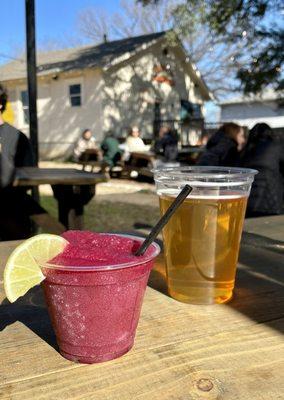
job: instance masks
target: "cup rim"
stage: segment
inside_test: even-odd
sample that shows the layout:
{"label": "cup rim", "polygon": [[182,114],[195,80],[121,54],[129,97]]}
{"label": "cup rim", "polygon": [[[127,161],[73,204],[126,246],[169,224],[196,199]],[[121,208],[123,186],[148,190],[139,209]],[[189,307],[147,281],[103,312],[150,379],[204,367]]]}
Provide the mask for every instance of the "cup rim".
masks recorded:
{"label": "cup rim", "polygon": [[[122,269],[129,268],[138,265],[142,265],[152,260],[160,253],[161,249],[158,243],[154,241],[150,246],[154,246],[154,252],[145,257],[139,262],[139,256],[137,256],[137,261],[135,260],[124,263],[119,264],[105,265],[95,266],[97,265],[78,266],[74,265],[68,266],[64,265],[60,265],[46,262],[42,262],[38,261],[41,269],[50,269],[64,271],[84,272],[89,271],[102,271]],[[134,235],[128,234],[106,233],[101,234],[109,234],[113,235],[126,237],[143,242],[144,238]]]}
{"label": "cup rim", "polygon": [[253,178],[259,172],[255,169],[232,167],[203,166],[181,166],[183,167],[156,168],[151,171],[155,174],[155,179],[162,176],[167,177],[179,179],[181,178],[186,179],[213,179],[225,179],[234,180],[248,178]]}

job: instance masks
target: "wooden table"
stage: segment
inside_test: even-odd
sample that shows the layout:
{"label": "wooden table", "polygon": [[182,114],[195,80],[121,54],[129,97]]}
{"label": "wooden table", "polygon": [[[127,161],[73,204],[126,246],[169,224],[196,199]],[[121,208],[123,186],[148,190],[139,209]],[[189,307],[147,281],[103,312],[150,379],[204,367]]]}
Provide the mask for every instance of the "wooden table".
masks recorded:
{"label": "wooden table", "polygon": [[38,186],[43,184],[58,185],[89,185],[96,184],[102,182],[106,182],[108,177],[103,173],[93,173],[85,171],[75,169],[67,168],[46,168],[26,167],[18,168],[16,172],[16,176],[14,182],[14,186]]}
{"label": "wooden table", "polygon": [[189,146],[185,147],[182,147],[178,152],[178,161],[185,163],[190,165],[195,164],[200,155],[206,150],[205,146]]}
{"label": "wooden table", "polygon": [[[8,304],[0,284],[0,313],[0,400],[39,400],[44,399],[79,400],[159,400],[279,400],[284,398],[284,344],[283,340],[284,320],[283,246],[284,216],[247,221],[240,259],[237,283],[234,300],[226,305],[196,306],[179,303],[156,289],[165,290],[163,261],[159,259],[150,279],[150,285],[147,289],[134,348],[120,359],[96,365],[80,365],[65,360],[55,349],[54,338],[44,305],[40,287],[36,288],[15,304]],[[0,243],[1,271],[8,255],[16,244],[12,242]]]}
{"label": "wooden table", "polygon": [[129,175],[132,171],[136,171],[139,175],[146,176],[150,178],[154,178],[153,177],[152,169],[154,168],[154,164],[156,159],[156,155],[154,152],[150,151],[143,151],[139,152],[131,152],[129,161],[124,165],[124,171],[129,173]]}
{"label": "wooden table", "polygon": [[[64,226],[74,229],[83,229],[82,215],[77,216],[75,212],[67,204],[68,197],[72,196],[73,187],[78,186],[80,187],[88,185],[95,185],[102,182],[106,182],[108,179],[106,173],[96,173],[68,168],[48,168],[26,167],[16,169],[16,175],[14,181],[14,186],[25,186],[29,187],[42,185],[43,184],[47,184],[51,185],[58,203],[58,209],[59,221],[65,231]],[[65,189],[68,185],[70,189],[67,194]],[[54,227],[55,231],[54,233],[58,232],[58,227]],[[62,186],[58,191],[59,185]]]}

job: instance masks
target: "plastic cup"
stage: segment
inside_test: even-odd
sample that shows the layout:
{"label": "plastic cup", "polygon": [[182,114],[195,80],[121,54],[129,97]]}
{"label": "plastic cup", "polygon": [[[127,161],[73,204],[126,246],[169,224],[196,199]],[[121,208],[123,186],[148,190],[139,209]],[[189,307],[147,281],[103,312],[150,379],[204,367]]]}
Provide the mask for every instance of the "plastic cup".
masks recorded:
{"label": "plastic cup", "polygon": [[154,170],[154,177],[160,202],[160,210],[163,215],[186,183],[194,189],[172,217],[163,230],[168,290],[172,297],[183,302],[197,304],[209,304],[222,303],[231,299],[233,292],[240,243],[247,202],[254,176],[258,171],[248,169],[213,167],[183,167],[179,168],[159,169]]}
{"label": "plastic cup", "polygon": [[[148,278],[153,265],[154,259],[160,252],[159,245],[153,243],[147,256],[128,263],[103,266],[63,266],[46,263],[41,266],[43,272],[46,277],[42,284],[49,313],[56,336],[60,352],[67,359],[82,363],[97,363],[117,358],[128,352],[133,346],[136,331]],[[138,241],[144,240],[135,236],[121,235],[130,237]]]}

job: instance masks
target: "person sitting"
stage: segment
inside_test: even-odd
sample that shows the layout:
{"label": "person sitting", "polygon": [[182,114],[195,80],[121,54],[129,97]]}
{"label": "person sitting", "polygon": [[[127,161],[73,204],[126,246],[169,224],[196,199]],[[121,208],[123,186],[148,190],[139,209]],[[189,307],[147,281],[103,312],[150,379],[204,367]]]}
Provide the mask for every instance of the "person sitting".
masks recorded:
{"label": "person sitting", "polygon": [[239,166],[240,160],[240,153],[244,146],[245,142],[245,137],[243,128],[239,125],[235,123],[232,122],[223,124],[217,132],[209,139],[207,143],[205,152],[202,154],[197,162],[197,165],[210,166],[229,166],[234,167]]}
{"label": "person sitting", "polygon": [[265,123],[258,123],[250,130],[248,140],[242,156],[241,163],[243,167],[255,169],[259,172],[256,176],[251,189],[251,193],[248,202],[246,217],[256,217],[260,216],[281,214],[283,211],[283,195],[284,191],[283,184],[283,177],[284,155],[282,151],[280,142],[271,128]]}
{"label": "person sitting", "polygon": [[177,137],[174,133],[169,127],[165,125],[160,128],[159,133],[159,137],[155,143],[154,146],[154,151],[156,155],[161,157],[163,161],[167,163],[172,162],[176,162],[178,154],[178,141]]}
{"label": "person sitting", "polygon": [[98,158],[98,154],[95,151],[96,150],[97,150],[96,142],[94,137],[91,132],[90,129],[86,129],[82,132],[81,136],[75,145],[73,152],[73,157],[75,162],[82,161],[86,161],[85,158],[85,154],[86,150],[90,150],[88,149],[94,150],[94,152],[95,153],[88,156],[88,161],[91,160],[95,160],[95,162]]}
{"label": "person sitting", "polygon": [[46,214],[46,211],[30,196],[27,193],[28,188],[22,187],[13,187],[13,184],[16,168],[21,167],[28,167],[34,165],[34,157],[29,139],[20,131],[3,120],[2,114],[5,110],[8,98],[5,88],[0,83],[0,179],[0,240],[11,240],[24,239],[32,235],[32,224],[31,217],[35,215]]}
{"label": "person sitting", "polygon": [[113,167],[117,164],[117,162],[121,160],[121,151],[119,147],[119,143],[115,136],[114,136],[113,132],[109,132],[104,139],[101,144],[101,149],[103,153],[103,160],[106,164],[112,168]]}
{"label": "person sitting", "polygon": [[126,145],[126,147],[129,153],[136,152],[141,152],[146,151],[149,149],[148,148],[144,143],[143,139],[140,137],[140,133],[138,127],[135,126],[129,129],[129,131],[128,136],[125,143]]}

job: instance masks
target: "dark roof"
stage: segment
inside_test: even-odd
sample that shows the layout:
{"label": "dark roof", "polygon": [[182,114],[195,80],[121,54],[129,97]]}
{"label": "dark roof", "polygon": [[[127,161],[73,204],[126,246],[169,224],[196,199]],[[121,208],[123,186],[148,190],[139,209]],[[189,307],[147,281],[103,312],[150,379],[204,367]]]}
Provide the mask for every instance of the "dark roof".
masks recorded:
{"label": "dark roof", "polygon": [[[121,57],[129,53],[131,54],[150,44],[160,38],[165,36],[165,32],[156,33],[103,43],[95,46],[87,46],[43,53],[38,53],[37,57],[38,71],[39,76],[51,73],[61,72],[79,69],[98,67],[107,67]],[[0,66],[0,81],[19,79],[26,77],[26,64],[25,60],[16,60]]]}

